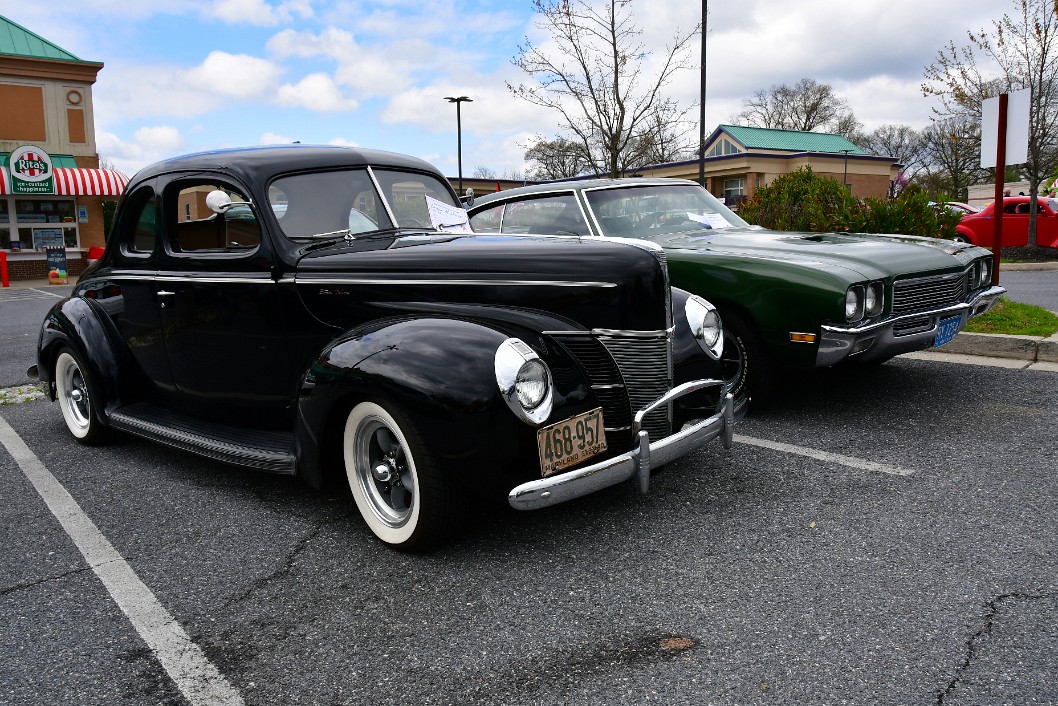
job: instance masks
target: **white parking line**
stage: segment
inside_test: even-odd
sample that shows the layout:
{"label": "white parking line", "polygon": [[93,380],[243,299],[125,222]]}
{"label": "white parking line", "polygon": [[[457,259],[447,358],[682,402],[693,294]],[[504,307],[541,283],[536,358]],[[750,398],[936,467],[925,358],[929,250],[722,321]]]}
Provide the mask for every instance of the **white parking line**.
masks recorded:
{"label": "white parking line", "polygon": [[883,473],[900,476],[914,476],[914,471],[848,456],[841,455],[809,448],[735,434],[734,441],[787,453],[795,454],[827,462],[834,463],[857,469]]}
{"label": "white parking line", "polygon": [[29,448],[4,419],[0,416],[0,441],[26,475],[104,585],[119,608],[123,611],[179,689],[193,706],[243,706],[244,702],[240,695],[202,652],[83,511],[74,499]]}

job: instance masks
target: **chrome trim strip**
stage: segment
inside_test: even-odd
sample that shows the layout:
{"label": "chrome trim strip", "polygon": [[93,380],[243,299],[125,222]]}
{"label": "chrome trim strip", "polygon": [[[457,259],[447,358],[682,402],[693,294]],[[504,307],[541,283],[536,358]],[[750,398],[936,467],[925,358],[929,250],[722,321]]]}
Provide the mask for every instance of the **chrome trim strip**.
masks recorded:
{"label": "chrome trim strip", "polygon": [[222,283],[249,284],[274,284],[275,282],[268,273],[255,277],[249,277],[242,275],[235,277],[220,277],[158,274],[156,275],[126,274],[119,272],[111,272],[111,274],[98,278],[102,280],[126,280],[156,282]]}
{"label": "chrome trim strip", "polygon": [[669,338],[674,332],[674,328],[664,330],[650,331],[616,330],[608,329],[592,329],[591,335],[600,337],[621,338]]}
{"label": "chrome trim strip", "polygon": [[392,226],[399,227],[399,224],[387,200],[384,195],[380,185],[373,172],[371,165],[368,165],[366,169],[369,176],[376,190],[376,193],[383,204]]}
{"label": "chrome trim strip", "polygon": [[295,284],[304,285],[326,284],[333,285],[345,284],[352,285],[413,285],[434,284],[438,285],[511,286],[544,286],[614,288],[618,286],[616,283],[595,281],[509,280],[498,279],[493,280],[437,279],[360,279],[327,277],[295,276],[294,280]]}

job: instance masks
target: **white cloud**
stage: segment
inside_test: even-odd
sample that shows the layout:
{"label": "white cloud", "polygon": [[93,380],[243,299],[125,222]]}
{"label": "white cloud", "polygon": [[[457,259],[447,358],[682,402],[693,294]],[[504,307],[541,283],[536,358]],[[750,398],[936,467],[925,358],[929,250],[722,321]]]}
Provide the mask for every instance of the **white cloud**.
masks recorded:
{"label": "white cloud", "polygon": [[207,9],[206,14],[231,24],[249,24],[259,26],[273,26],[279,24],[281,20],[281,16],[271,4],[262,0],[217,0],[211,7]]}
{"label": "white cloud", "polygon": [[309,110],[321,112],[328,112],[348,110],[355,110],[358,106],[358,101],[343,96],[341,90],[329,75],[322,73],[309,74],[297,84],[287,84],[280,86],[277,96],[277,100],[280,105],[301,107]]}
{"label": "white cloud", "polygon": [[179,154],[185,142],[179,130],[170,126],[148,126],[136,130],[131,140],[124,140],[110,132],[97,132],[97,148],[101,158],[106,158],[120,171],[130,176],[145,165]]}
{"label": "white cloud", "polygon": [[327,144],[339,146],[354,147],[360,147],[360,144],[358,142],[350,140],[341,137],[337,137],[329,140]]}
{"label": "white cloud", "polygon": [[263,145],[267,145],[290,144],[294,143],[294,138],[271,132],[266,132],[260,136],[258,144]]}
{"label": "white cloud", "polygon": [[259,98],[274,88],[280,74],[280,69],[270,61],[246,55],[235,55],[220,51],[212,51],[202,64],[184,73],[184,77],[191,85],[219,95],[242,99]]}

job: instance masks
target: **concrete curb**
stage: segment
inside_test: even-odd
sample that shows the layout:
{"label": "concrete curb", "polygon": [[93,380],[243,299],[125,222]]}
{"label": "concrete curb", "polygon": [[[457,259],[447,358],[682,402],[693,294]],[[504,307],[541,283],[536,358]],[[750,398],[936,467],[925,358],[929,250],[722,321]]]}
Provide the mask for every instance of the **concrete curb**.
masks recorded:
{"label": "concrete curb", "polygon": [[1047,362],[1058,363],[1058,333],[1048,338],[1029,336],[1021,336],[998,334],[985,334],[961,332],[952,341],[936,350],[945,353],[967,355],[973,355],[1039,362]]}

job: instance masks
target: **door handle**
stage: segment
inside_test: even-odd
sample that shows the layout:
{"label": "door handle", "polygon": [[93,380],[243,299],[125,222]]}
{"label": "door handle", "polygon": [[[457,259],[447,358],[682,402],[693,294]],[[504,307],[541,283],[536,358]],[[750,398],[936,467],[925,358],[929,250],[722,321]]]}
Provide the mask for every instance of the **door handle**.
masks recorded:
{"label": "door handle", "polygon": [[164,290],[159,290],[156,295],[161,299],[160,304],[160,308],[166,308],[166,303],[164,298],[174,296],[175,292]]}

